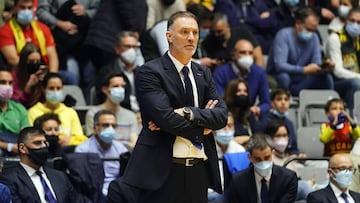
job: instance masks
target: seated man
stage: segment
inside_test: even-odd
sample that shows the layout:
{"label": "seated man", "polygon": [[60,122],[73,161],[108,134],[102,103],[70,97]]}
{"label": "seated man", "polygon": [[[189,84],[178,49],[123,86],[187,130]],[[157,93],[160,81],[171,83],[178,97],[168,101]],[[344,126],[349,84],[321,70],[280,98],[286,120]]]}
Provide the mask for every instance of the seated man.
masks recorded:
{"label": "seated man", "polygon": [[119,141],[128,146],[133,148],[136,142],[138,135],[138,124],[136,114],[120,105],[119,104],[123,101],[126,94],[126,84],[125,75],[121,72],[114,72],[107,75],[104,79],[102,85],[102,92],[106,95],[106,99],[103,103],[88,110],[86,114],[86,132],[89,136],[93,131],[94,124],[93,119],[96,112],[106,109],[114,113],[117,117],[116,124],[118,125],[117,134],[115,138],[116,141]]}
{"label": "seated man", "polygon": [[357,192],[349,190],[349,187],[352,182],[353,173],[355,172],[355,168],[354,168],[351,160],[348,154],[336,154],[331,157],[329,164],[328,173],[330,178],[330,182],[328,186],[322,189],[313,192],[308,195],[307,200],[308,203],[326,203],[343,202],[347,203],[354,202],[360,202],[360,194]]}
{"label": "seated man", "polygon": [[315,12],[310,8],[303,8],[298,10],[297,11],[295,17],[296,20],[294,26],[281,29],[277,34],[274,41],[273,46],[270,52],[267,68],[269,74],[273,75],[281,88],[289,90],[293,96],[298,96],[300,91],[303,89],[334,89],[334,83],[330,73],[333,63],[327,62],[326,67],[320,67],[322,64],[320,43],[318,38],[315,33],[319,20]]}
{"label": "seated man", "polygon": [[273,148],[272,150],[271,138],[266,135],[253,135],[249,140],[247,144],[247,149],[249,152],[249,158],[252,166],[233,175],[231,182],[227,191],[225,191],[225,198],[227,203],[239,203],[274,202],[278,203],[282,202],[287,203],[295,201],[297,193],[297,176],[293,171],[273,164],[272,155]]}
{"label": "seated man", "polygon": [[[232,49],[232,53],[231,55],[232,59],[231,63],[227,63],[217,68],[214,73],[214,80],[218,94],[223,96],[224,90],[230,81],[234,79],[240,78],[244,78],[247,83],[249,87],[250,103],[252,107],[250,109],[255,115],[259,116],[261,112],[264,112],[270,109],[270,103],[269,88],[265,70],[256,64],[254,62],[254,50],[253,46],[250,41],[243,39],[238,40]],[[259,98],[259,102],[256,106],[255,103],[257,98]]]}
{"label": "seated man", "polygon": [[[116,120],[116,115],[112,112],[108,110],[100,110],[95,114],[94,119],[94,128],[93,126],[94,134],[88,140],[76,147],[75,152],[98,153],[101,158],[119,158],[121,154],[128,151],[123,144],[114,141],[116,134],[116,129],[118,126]],[[111,181],[116,179],[120,173],[120,162],[116,160],[117,161],[104,161],[103,164],[105,175],[104,184],[102,189],[102,193],[106,196],[108,192],[108,187]]]}
{"label": "seated man", "polygon": [[13,77],[10,68],[6,67],[0,67],[0,114],[1,112],[0,121],[0,146],[1,150],[0,152],[0,156],[14,155],[17,151],[16,141],[17,141],[17,134],[23,127],[29,126],[29,122],[28,118],[27,111],[23,105],[14,101],[10,99],[13,93]]}
{"label": "seated man", "polygon": [[48,148],[44,132],[42,130],[32,127],[26,127],[20,131],[18,141],[18,149],[20,156],[20,162],[16,167],[5,169],[0,177],[0,182],[3,183],[9,187],[11,191],[13,203],[22,202],[36,202],[79,203],[81,196],[78,195],[65,174],[57,170],[44,166],[47,160]]}

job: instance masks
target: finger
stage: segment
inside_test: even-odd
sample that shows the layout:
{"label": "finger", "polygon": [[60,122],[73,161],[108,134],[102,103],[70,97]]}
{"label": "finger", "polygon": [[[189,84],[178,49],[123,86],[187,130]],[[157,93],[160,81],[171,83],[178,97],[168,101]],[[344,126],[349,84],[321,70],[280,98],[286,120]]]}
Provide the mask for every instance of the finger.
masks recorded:
{"label": "finger", "polygon": [[205,107],[206,109],[210,108],[210,106],[213,101],[214,100],[209,100],[206,105]]}
{"label": "finger", "polygon": [[210,109],[212,109],[218,104],[218,100],[213,100],[213,101],[211,105]]}

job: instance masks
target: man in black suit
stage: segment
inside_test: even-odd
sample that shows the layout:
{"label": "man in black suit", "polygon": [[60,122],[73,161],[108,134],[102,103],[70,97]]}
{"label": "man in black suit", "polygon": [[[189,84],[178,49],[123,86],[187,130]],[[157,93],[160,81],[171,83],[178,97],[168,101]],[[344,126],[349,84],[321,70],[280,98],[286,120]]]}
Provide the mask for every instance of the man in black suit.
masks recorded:
{"label": "man in black suit", "polygon": [[297,189],[297,177],[295,173],[288,169],[274,165],[273,166],[272,156],[273,148],[272,150],[271,138],[267,135],[254,135],[249,140],[247,144],[247,148],[249,152],[249,159],[253,165],[248,168],[234,174],[229,187],[225,192],[225,198],[227,203],[288,203],[296,201]]}
{"label": "man in black suit", "polygon": [[207,203],[207,192],[208,186],[221,193],[220,175],[218,168],[218,160],[212,130],[220,129],[226,125],[227,117],[226,103],[217,95],[210,70],[192,62],[191,59],[197,48],[199,30],[195,15],[189,12],[182,11],[173,14],[168,21],[168,29],[166,36],[169,43],[169,51],[159,58],[149,62],[139,68],[135,79],[136,93],[142,116],[143,129],[140,134],[124,174],[123,180],[125,184],[141,189],[138,202],[157,203],[165,202],[178,203],[185,203],[190,202]]}
{"label": "man in black suit", "polygon": [[336,154],[331,157],[329,162],[328,173],[330,178],[330,182],[328,186],[322,189],[313,192],[308,195],[307,200],[308,203],[339,203],[343,202],[347,203],[360,202],[360,193],[349,190],[349,187],[352,181],[353,173],[355,172],[355,168],[354,168],[351,160],[348,154]]}
{"label": "man in black suit", "polygon": [[20,157],[20,164],[12,168],[5,169],[0,177],[0,181],[10,188],[13,203],[24,203],[22,202],[33,203],[47,202],[54,203],[76,203],[81,202],[79,195],[76,192],[65,174],[59,171],[43,166],[47,160],[48,148],[44,132],[42,130],[32,127],[26,127],[20,131],[18,139],[18,149]]}

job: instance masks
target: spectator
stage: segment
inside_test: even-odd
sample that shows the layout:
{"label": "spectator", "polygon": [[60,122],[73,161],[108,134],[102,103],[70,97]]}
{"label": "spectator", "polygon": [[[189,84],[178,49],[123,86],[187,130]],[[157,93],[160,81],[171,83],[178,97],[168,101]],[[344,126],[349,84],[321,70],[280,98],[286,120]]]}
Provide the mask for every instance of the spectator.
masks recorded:
{"label": "spectator", "polygon": [[295,11],[300,8],[304,7],[304,5],[297,0],[281,0],[280,4],[276,7],[273,8],[272,11],[276,17],[278,22],[278,29],[281,29],[285,27],[290,27],[294,25],[295,23]]}
{"label": "spectator", "polygon": [[121,72],[114,72],[107,75],[104,79],[102,83],[102,91],[106,96],[105,102],[88,110],[86,114],[86,132],[89,136],[93,132],[94,126],[93,120],[95,113],[101,110],[108,110],[114,113],[117,119],[116,124],[118,125],[117,132],[117,136],[115,137],[115,141],[119,141],[131,148],[134,148],[138,135],[138,126],[136,117],[135,113],[119,105],[125,97],[126,91],[126,84],[125,75]]}
{"label": "spectator", "polygon": [[146,25],[146,29],[150,29],[152,27],[158,22],[162,20],[167,19],[174,13],[178,11],[184,11],[187,9],[186,8],[184,0],[146,0],[147,5],[148,9],[147,20]]}
{"label": "spectator", "polygon": [[[92,136],[86,141],[76,147],[75,152],[88,153],[96,153],[102,158],[119,158],[121,154],[128,151],[123,144],[113,141],[116,137],[116,130],[118,127],[116,115],[112,112],[107,110],[100,110],[94,115],[93,120],[94,126],[93,124],[94,135]],[[108,187],[111,181],[116,179],[120,173],[120,161],[104,161],[103,164],[105,174],[104,183],[102,189],[102,193],[106,196],[108,192]]]}
{"label": "spectator", "polygon": [[251,42],[254,48],[254,53],[253,51],[254,59],[255,63],[260,66],[264,65],[262,50],[258,42],[255,37],[248,29],[244,28],[231,28],[228,22],[228,18],[225,14],[219,13],[215,13],[212,25],[210,30],[210,34],[205,38],[201,45],[205,52],[208,57],[217,59],[219,62],[224,63],[231,59],[230,56],[231,49],[239,39],[245,39]]}
{"label": "spectator", "polygon": [[315,12],[309,8],[304,8],[297,10],[295,17],[296,21],[293,27],[282,28],[277,34],[270,52],[267,67],[268,72],[275,77],[279,86],[284,89],[288,89],[293,96],[298,96],[301,89],[334,89],[334,83],[330,72],[333,66],[333,62],[327,61],[324,68],[319,67],[322,65],[320,44],[319,39],[314,33],[316,31],[319,20]]}
{"label": "spectator", "polygon": [[[254,49],[250,41],[242,39],[243,40],[238,40],[232,50],[231,55],[232,61],[228,63],[218,67],[215,71],[213,75],[218,94],[223,95],[224,90],[229,82],[234,79],[239,78],[243,78],[247,83],[249,87],[250,109],[257,117],[263,112],[270,110],[270,103],[269,88],[266,76],[265,70],[256,64],[255,65],[254,60],[253,53]],[[255,106],[256,99],[259,100]]]}
{"label": "spectator", "polygon": [[356,91],[360,90],[360,58],[358,57],[360,53],[360,42],[359,38],[360,34],[360,8],[353,8],[349,13],[346,24],[343,28],[339,30],[335,33],[331,33],[327,41],[325,51],[326,56],[330,58],[335,63],[335,67],[333,72],[335,89],[339,94],[345,101],[348,108],[352,110],[354,106],[353,102],[354,98],[353,96]]}
{"label": "spectator", "polygon": [[267,55],[272,42],[274,37],[276,33],[276,28],[278,23],[275,16],[267,6],[265,2],[266,0],[223,0],[221,1],[217,1],[215,5],[215,11],[223,13],[228,17],[229,23],[231,28],[242,27],[246,27],[249,31],[255,35],[257,40],[262,48],[263,52]]}
{"label": "spectator", "polygon": [[13,6],[14,2],[13,0],[5,0],[0,2],[0,27],[4,25],[4,23],[8,21],[11,18],[11,14],[10,10]]}
{"label": "spectator", "polygon": [[58,115],[61,122],[61,131],[59,137],[59,142],[62,147],[72,145],[77,145],[81,143],[87,139],[83,132],[81,124],[78,116],[75,110],[69,107],[65,106],[62,102],[64,100],[63,85],[62,80],[59,74],[55,73],[48,73],[45,77],[43,83],[43,93],[46,100],[45,102],[38,102],[28,110],[30,124],[33,124],[35,119],[43,114],[52,112]]}
{"label": "spectator", "polygon": [[27,108],[29,108],[35,104],[40,101],[44,101],[44,98],[42,96],[42,82],[44,78],[48,71],[48,67],[42,64],[41,55],[40,51],[36,45],[32,44],[26,44],[20,53],[19,65],[13,70],[14,86],[14,93],[12,98],[20,102]]}
{"label": "spectator", "polygon": [[[274,164],[280,166],[284,166],[284,163],[294,157],[286,151],[289,141],[289,131],[285,123],[281,120],[274,120],[269,122],[264,132],[270,136],[272,140],[274,150],[273,153],[273,158]],[[299,179],[298,182],[297,196],[296,200],[306,200],[308,194],[313,191],[312,185],[310,184],[311,180],[305,180]],[[307,167],[299,162],[291,161],[286,168],[290,169],[298,174],[298,168],[303,167]]]}
{"label": "spectator", "polygon": [[346,22],[350,10],[354,7],[356,7],[356,4],[354,0],[339,0],[338,12],[338,16],[331,20],[330,24],[329,22],[328,30],[331,32],[337,32],[340,30],[342,30]]}
{"label": "spectator", "polygon": [[330,178],[330,182],[327,187],[313,192],[308,195],[307,202],[310,203],[320,203],[341,202],[360,202],[360,193],[349,190],[349,187],[352,181],[352,176],[356,169],[354,168],[351,160],[347,154],[336,154],[331,157],[329,164],[328,173]]}
{"label": "spectator", "polygon": [[20,131],[18,141],[17,143],[20,156],[20,163],[14,167],[3,171],[2,176],[0,176],[0,182],[3,183],[9,187],[12,195],[12,203],[23,202],[47,202],[70,203],[79,203],[81,197],[78,195],[65,174],[57,170],[44,166],[47,160],[48,150],[46,139],[43,131],[33,127],[26,127]]}
{"label": "spectator", "polygon": [[249,152],[249,159],[252,164],[250,167],[234,174],[230,184],[229,188],[225,193],[225,198],[227,203],[240,203],[245,202],[249,203],[264,202],[294,202],[296,198],[297,188],[297,176],[293,171],[273,164],[271,138],[266,135],[253,135],[250,139],[247,145],[247,149]]}
{"label": "spectator", "polygon": [[87,36],[84,43],[89,46],[88,49],[90,58],[97,70],[111,62],[118,57],[114,49],[114,45],[116,45],[118,41],[117,34],[124,30],[132,31],[140,33],[145,29],[147,12],[147,6],[145,0],[133,0],[129,1],[117,0],[107,0],[105,1],[100,1],[97,11],[91,22]]}
{"label": "spectator", "polygon": [[343,100],[336,98],[329,100],[326,104],[325,109],[325,113],[329,120],[330,121],[321,125],[320,141],[324,143],[325,147],[323,156],[331,156],[338,153],[349,153],[353,147],[353,143],[360,137],[360,128],[351,117],[345,110],[345,105]]}
{"label": "spectator", "polygon": [[0,156],[13,156],[17,154],[17,150],[16,141],[18,137],[18,132],[23,128],[29,126],[29,122],[26,110],[23,105],[12,100],[11,99],[13,92],[13,79],[10,68],[3,66],[5,67],[0,67],[0,110],[1,114],[0,119]]}
{"label": "spectator", "polygon": [[234,80],[230,81],[225,90],[224,96],[224,100],[229,110],[234,117],[235,129],[235,141],[240,144],[245,146],[246,143],[253,134],[253,130],[256,124],[256,117],[254,113],[250,111],[250,107],[249,90],[248,85],[245,80],[239,79]]}
{"label": "spectator", "polygon": [[121,31],[118,35],[118,42],[114,45],[114,49],[118,57],[101,68],[98,74],[98,79],[96,83],[96,89],[98,97],[98,103],[102,103],[106,100],[106,96],[102,90],[103,85],[102,84],[108,74],[114,72],[122,72],[125,82],[125,98],[122,102],[121,105],[126,108],[135,111],[139,111],[138,103],[136,97],[135,88],[135,84],[134,80],[137,67],[139,67],[135,63],[136,53],[139,48],[138,44],[138,40],[135,33],[131,31]]}
{"label": "spectator", "polygon": [[276,89],[271,92],[271,104],[272,108],[267,112],[262,113],[258,122],[257,123],[255,131],[260,133],[264,131],[269,123],[274,120],[280,120],[284,122],[288,131],[289,139],[288,144],[286,148],[287,153],[294,155],[299,155],[299,150],[297,146],[297,140],[296,131],[294,127],[293,121],[288,118],[288,111],[290,107],[290,98],[291,96],[289,91],[282,89]]}
{"label": "spectator", "polygon": [[51,113],[46,113],[41,116],[37,117],[34,122],[34,127],[41,129],[44,131],[46,140],[48,143],[48,152],[49,150],[48,158],[58,157],[62,155],[62,152],[59,139],[60,130],[61,122],[57,114]]}
{"label": "spectator", "polygon": [[187,8],[193,6],[195,4],[199,4],[203,6],[204,6],[211,11],[215,10],[214,9],[214,1],[212,0],[184,0],[185,3]]}

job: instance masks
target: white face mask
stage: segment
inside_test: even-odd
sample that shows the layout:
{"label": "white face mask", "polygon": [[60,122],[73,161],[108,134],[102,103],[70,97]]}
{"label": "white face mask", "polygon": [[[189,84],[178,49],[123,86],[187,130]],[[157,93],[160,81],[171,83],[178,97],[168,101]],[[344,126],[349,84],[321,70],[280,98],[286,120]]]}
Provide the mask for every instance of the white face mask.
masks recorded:
{"label": "white face mask", "polygon": [[340,5],[338,9],[338,15],[343,18],[347,18],[348,15],[350,10],[350,7],[344,5]]}
{"label": "white face mask", "polygon": [[136,50],[133,48],[131,48],[125,51],[120,54],[122,59],[125,62],[123,63],[129,64],[133,64],[135,62],[136,56]]}
{"label": "white face mask", "polygon": [[288,144],[288,139],[287,139],[283,137],[275,139],[273,141],[273,147],[274,147],[276,151],[281,152],[281,153],[284,152]]}
{"label": "white face mask", "polygon": [[249,73],[250,71],[250,67],[254,62],[253,57],[251,56],[246,56],[242,57],[237,60],[237,64],[242,68],[248,71]]}

